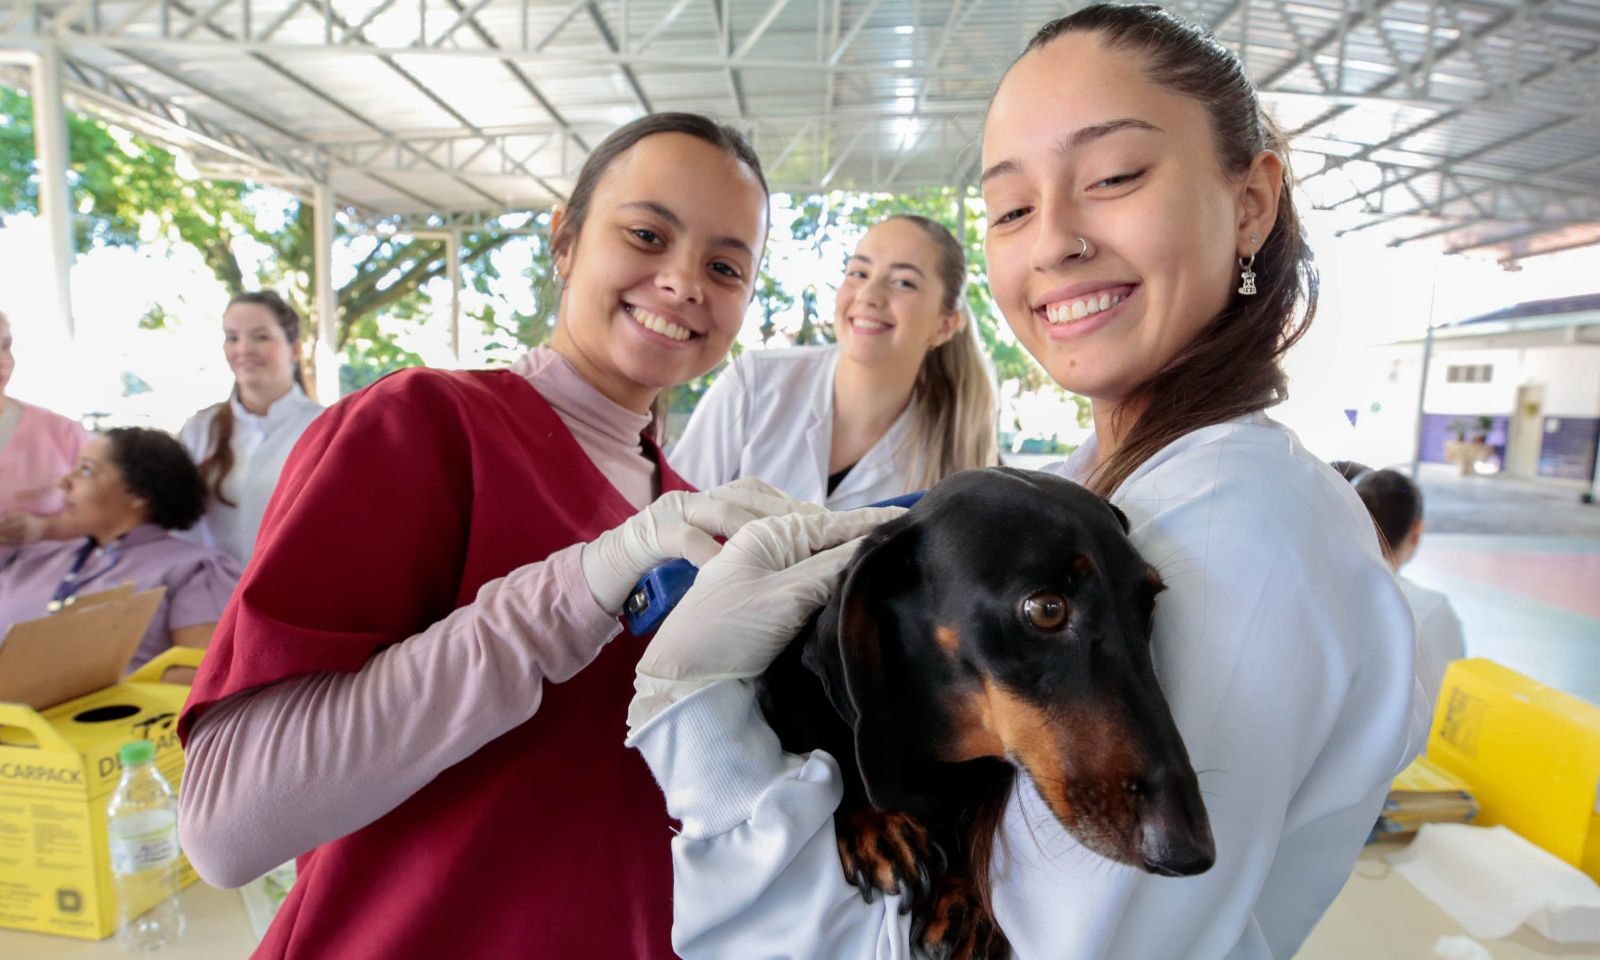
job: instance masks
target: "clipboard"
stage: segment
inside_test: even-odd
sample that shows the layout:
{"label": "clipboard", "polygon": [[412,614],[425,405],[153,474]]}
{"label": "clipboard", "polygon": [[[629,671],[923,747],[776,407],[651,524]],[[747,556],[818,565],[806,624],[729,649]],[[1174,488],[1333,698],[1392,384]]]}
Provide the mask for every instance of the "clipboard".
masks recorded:
{"label": "clipboard", "polygon": [[164,586],[136,593],[131,585],[126,584],[97,593],[81,596],[72,606],[42,618],[13,624],[0,642],[0,702],[21,703],[40,711],[81,695],[119,683],[165,593]]}

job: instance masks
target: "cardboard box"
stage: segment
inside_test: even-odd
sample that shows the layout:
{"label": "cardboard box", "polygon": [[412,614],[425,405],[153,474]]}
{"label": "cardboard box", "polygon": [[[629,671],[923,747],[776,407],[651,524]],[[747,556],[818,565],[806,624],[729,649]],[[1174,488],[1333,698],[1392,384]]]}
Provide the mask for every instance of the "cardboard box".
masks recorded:
{"label": "cardboard box", "polygon": [[165,592],[163,587],[135,594],[131,585],[125,585],[83,597],[62,611],[38,619],[13,624],[0,642],[0,702],[13,702],[44,709],[89,692],[118,684]]}
{"label": "cardboard box", "polygon": [[1480,808],[1477,824],[1505,826],[1600,881],[1600,716],[1600,707],[1546,686],[1490,660],[1474,658],[1452,662],[1445,674],[1427,753],[1430,760],[1467,783]]}
{"label": "cardboard box", "polygon": [[[41,710],[20,703],[0,703],[0,926],[88,939],[102,939],[116,930],[116,897],[108,858],[106,806],[121,777],[118,752],[125,743],[143,738],[155,743],[159,770],[176,791],[185,765],[176,734],[176,721],[189,687],[158,681],[169,666],[198,666],[203,650],[172,647],[122,682]],[[197,879],[185,858],[180,868],[184,887]],[[153,904],[133,904],[140,913]]]}

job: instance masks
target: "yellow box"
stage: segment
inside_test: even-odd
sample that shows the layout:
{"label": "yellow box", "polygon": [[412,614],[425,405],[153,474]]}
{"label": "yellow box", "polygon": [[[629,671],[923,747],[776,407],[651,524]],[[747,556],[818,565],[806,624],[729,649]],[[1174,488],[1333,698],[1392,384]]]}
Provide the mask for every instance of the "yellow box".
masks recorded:
{"label": "yellow box", "polygon": [[[176,791],[185,765],[175,722],[190,688],[158,681],[169,666],[198,666],[202,650],[173,647],[118,684],[40,711],[16,703],[0,703],[0,926],[88,939],[102,939],[116,930],[116,900],[107,847],[107,804],[121,777],[118,750],[129,741],[148,738],[156,745],[158,769]],[[180,861],[181,884],[186,886],[197,879],[186,858]],[[140,913],[154,903],[133,904]]]}
{"label": "yellow box", "polygon": [[1480,806],[1478,825],[1502,824],[1600,881],[1600,714],[1600,707],[1546,686],[1490,660],[1475,658],[1453,662],[1447,669],[1436,709],[1428,751],[1429,759],[1466,782]]}

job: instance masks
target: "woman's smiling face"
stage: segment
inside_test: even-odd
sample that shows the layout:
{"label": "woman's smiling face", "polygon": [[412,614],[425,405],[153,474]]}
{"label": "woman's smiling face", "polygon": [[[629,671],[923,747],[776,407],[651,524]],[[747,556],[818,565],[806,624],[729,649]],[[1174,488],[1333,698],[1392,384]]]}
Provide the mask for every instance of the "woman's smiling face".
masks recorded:
{"label": "woman's smiling face", "polygon": [[921,227],[906,219],[889,219],[872,227],[863,237],[850,258],[835,301],[835,332],[845,354],[858,363],[891,362],[919,365],[927,351],[949,340],[959,328],[959,315],[944,308],[946,294],[938,245]]}
{"label": "woman's smiling face", "polygon": [[561,327],[557,332],[557,349],[576,351],[579,366],[609,398],[632,409],[647,409],[657,392],[705,373],[727,355],[750,301],[767,225],[767,197],[754,172],[731,154],[696,137],[681,133],[662,133],[645,137],[617,157],[599,180],[577,239],[555,262],[565,280]]}
{"label": "woman's smiling face", "polygon": [[[986,245],[991,292],[1019,340],[1065,389],[1096,399],[1118,401],[1165,366],[1226,306],[1236,283],[1235,258],[1240,248],[1242,185],[1220,169],[1206,108],[1198,101],[1168,91],[1145,77],[1139,57],[1105,47],[1096,33],[1069,33],[1026,55],[1012,67],[993,100],[985,126],[983,192],[989,216]],[[1079,236],[1091,245],[1088,258],[1073,257],[1083,249]]]}

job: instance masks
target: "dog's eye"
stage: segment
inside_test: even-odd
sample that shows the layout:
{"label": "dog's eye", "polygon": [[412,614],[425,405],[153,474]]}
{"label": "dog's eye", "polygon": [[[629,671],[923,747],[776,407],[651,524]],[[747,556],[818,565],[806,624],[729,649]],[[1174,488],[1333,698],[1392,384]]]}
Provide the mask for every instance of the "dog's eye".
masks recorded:
{"label": "dog's eye", "polygon": [[1042,630],[1057,630],[1066,624],[1068,617],[1068,603],[1062,595],[1051,592],[1041,592],[1028,597],[1023,604],[1023,614],[1033,626]]}

